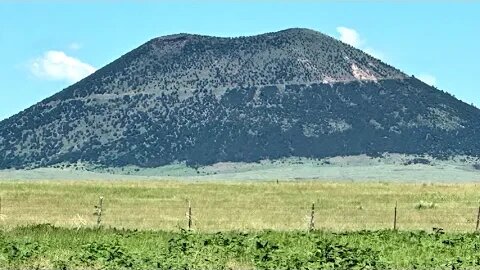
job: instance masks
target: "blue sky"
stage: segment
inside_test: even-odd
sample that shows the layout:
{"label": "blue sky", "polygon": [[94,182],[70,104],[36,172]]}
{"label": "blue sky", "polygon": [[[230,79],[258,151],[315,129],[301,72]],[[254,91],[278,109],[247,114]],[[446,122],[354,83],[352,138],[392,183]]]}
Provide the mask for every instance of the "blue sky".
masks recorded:
{"label": "blue sky", "polygon": [[478,84],[480,55],[478,51],[480,47],[480,2],[471,1],[443,1],[436,3],[429,1],[421,3],[414,1],[372,1],[360,3],[353,1],[325,2],[301,1],[170,1],[101,2],[35,1],[1,1],[0,9],[0,120],[8,117],[63,89],[74,82],[154,37],[181,32],[223,36],[251,35],[294,27],[311,28],[348,42],[379,57],[408,74],[417,76],[467,102],[480,106],[480,97]]}

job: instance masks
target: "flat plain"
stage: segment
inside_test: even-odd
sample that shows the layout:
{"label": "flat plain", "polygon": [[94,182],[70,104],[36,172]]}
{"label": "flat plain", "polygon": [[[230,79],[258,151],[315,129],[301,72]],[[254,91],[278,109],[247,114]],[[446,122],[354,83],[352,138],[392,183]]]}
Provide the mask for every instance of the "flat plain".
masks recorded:
{"label": "flat plain", "polygon": [[57,226],[69,228],[91,228],[96,226],[98,218],[94,214],[100,196],[104,197],[101,225],[107,227],[148,230],[175,231],[188,226],[188,201],[191,205],[192,229],[200,232],[278,230],[282,231],[307,230],[312,214],[311,208],[314,203],[314,225],[316,229],[335,232],[339,231],[393,229],[394,208],[397,204],[397,229],[402,230],[419,230],[432,231],[433,227],[455,232],[473,232],[476,227],[479,203],[480,186],[474,183],[459,183],[455,184],[435,183],[345,182],[277,180],[249,181],[131,181],[126,180],[114,181],[107,180],[89,181],[84,180],[51,181],[0,181],[1,210],[0,221],[2,228],[9,229],[19,226],[48,223]]}
{"label": "flat plain", "polygon": [[[276,180],[265,181],[131,181],[127,180],[11,181],[0,181],[1,198],[0,269],[478,269],[480,262],[479,256],[480,236],[475,230],[477,220],[480,188],[476,183],[447,184],[374,182],[341,182]],[[94,214],[100,196],[104,197],[100,227]],[[188,201],[191,205],[192,228],[188,230]],[[393,230],[394,206],[397,205],[397,231]],[[309,230],[313,205],[315,230]]]}

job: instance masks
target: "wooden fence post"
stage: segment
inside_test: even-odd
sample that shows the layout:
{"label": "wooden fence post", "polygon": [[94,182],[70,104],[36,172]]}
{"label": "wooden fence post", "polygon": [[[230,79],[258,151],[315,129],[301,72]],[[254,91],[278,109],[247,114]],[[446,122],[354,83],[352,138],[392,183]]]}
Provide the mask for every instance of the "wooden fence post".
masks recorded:
{"label": "wooden fence post", "polygon": [[398,202],[397,200],[394,208],[394,216],[393,225],[393,229],[395,232],[398,228],[397,227],[397,210]]}
{"label": "wooden fence post", "polygon": [[95,205],[95,210],[96,208],[94,215],[98,216],[97,217],[97,227],[100,227],[102,218],[103,206],[103,196],[100,196],[99,199],[99,204],[97,205]]}
{"label": "wooden fence post", "polygon": [[188,220],[188,230],[191,230],[192,226],[192,216],[191,203],[189,199],[188,204],[188,212],[187,216]]}
{"label": "wooden fence post", "polygon": [[474,231],[478,232],[480,223],[480,207],[479,205],[477,216],[476,226],[476,230]]}
{"label": "wooden fence post", "polygon": [[312,203],[311,212],[309,227],[309,231],[313,231],[315,228],[315,223],[314,225],[315,219],[314,221],[315,207],[315,203]]}

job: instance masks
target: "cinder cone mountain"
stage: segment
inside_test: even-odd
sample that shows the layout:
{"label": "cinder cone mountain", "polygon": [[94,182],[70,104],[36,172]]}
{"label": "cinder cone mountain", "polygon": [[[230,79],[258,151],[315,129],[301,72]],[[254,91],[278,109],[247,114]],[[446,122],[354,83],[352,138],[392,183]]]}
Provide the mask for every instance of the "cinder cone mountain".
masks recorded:
{"label": "cinder cone mountain", "polygon": [[426,154],[443,157],[460,154],[480,156],[480,110],[401,72],[357,49],[316,31],[305,29],[289,29],[283,31],[248,37],[227,38],[182,34],[154,38],[77,83],[0,123],[0,168],[30,168],[65,163],[84,162],[112,167],[128,165],[152,167],[181,162],[194,166],[226,161],[246,162],[295,156],[317,158],[344,155],[391,153]]}

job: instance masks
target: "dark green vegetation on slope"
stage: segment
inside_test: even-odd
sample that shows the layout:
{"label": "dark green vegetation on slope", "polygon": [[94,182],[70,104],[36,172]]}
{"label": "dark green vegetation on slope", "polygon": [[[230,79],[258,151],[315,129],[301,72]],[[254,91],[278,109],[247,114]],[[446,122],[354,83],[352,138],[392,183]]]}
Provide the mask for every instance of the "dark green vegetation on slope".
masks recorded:
{"label": "dark green vegetation on slope", "polygon": [[[427,153],[439,157],[458,154],[475,155],[480,154],[480,142],[477,138],[480,133],[480,111],[414,79],[338,84],[291,85],[282,90],[276,86],[228,90],[219,101],[211,91],[196,91],[194,96],[181,101],[176,93],[168,95],[142,94],[112,98],[108,103],[90,104],[74,99],[62,102],[52,108],[41,105],[24,115],[23,125],[13,125],[14,119],[6,120],[0,128],[0,148],[4,154],[0,159],[0,168],[21,167],[25,164],[50,165],[58,163],[83,161],[110,166],[120,166],[134,164],[144,167],[152,167],[170,164],[175,161],[186,161],[188,165],[211,164],[224,161],[245,162],[296,156],[321,158],[331,156],[366,154],[374,155],[385,152],[400,153]],[[76,120],[56,126],[35,135],[44,122],[55,123],[60,114]],[[120,130],[113,133],[114,137],[107,138],[97,132],[106,131],[111,124]],[[16,149],[24,146],[32,149],[28,154],[15,154]],[[86,119],[84,131],[79,131],[80,119]],[[67,150],[63,151],[65,140],[73,140]],[[10,138],[8,142],[4,140],[2,145],[1,137]],[[95,131],[90,131],[90,126],[99,128]],[[85,134],[89,138],[86,143],[83,138]],[[141,108],[151,108],[141,113]],[[103,123],[95,124],[100,118]],[[29,138],[27,146],[24,138]],[[73,142],[83,141],[82,145]]]}
{"label": "dark green vegetation on slope", "polygon": [[320,158],[328,156],[370,154],[389,152],[442,156],[460,154],[480,156],[480,110],[399,71],[359,50],[318,32],[306,29],[291,29],[252,37],[220,38],[184,34],[153,39],[86,78],[51,97],[0,123],[0,168],[41,167],[63,162],[83,161],[105,166],[137,165],[144,167],[153,167],[183,161],[192,166],[228,161],[246,162],[294,156]]}
{"label": "dark green vegetation on slope", "polygon": [[167,232],[130,231],[110,229],[87,229],[73,230],[57,228],[47,225],[37,225],[0,232],[0,264],[3,269],[129,269],[480,269],[480,234],[451,234],[418,232],[368,231],[341,233],[315,232],[274,232],[270,231],[246,233],[234,232],[206,234],[182,231],[177,233]]}

